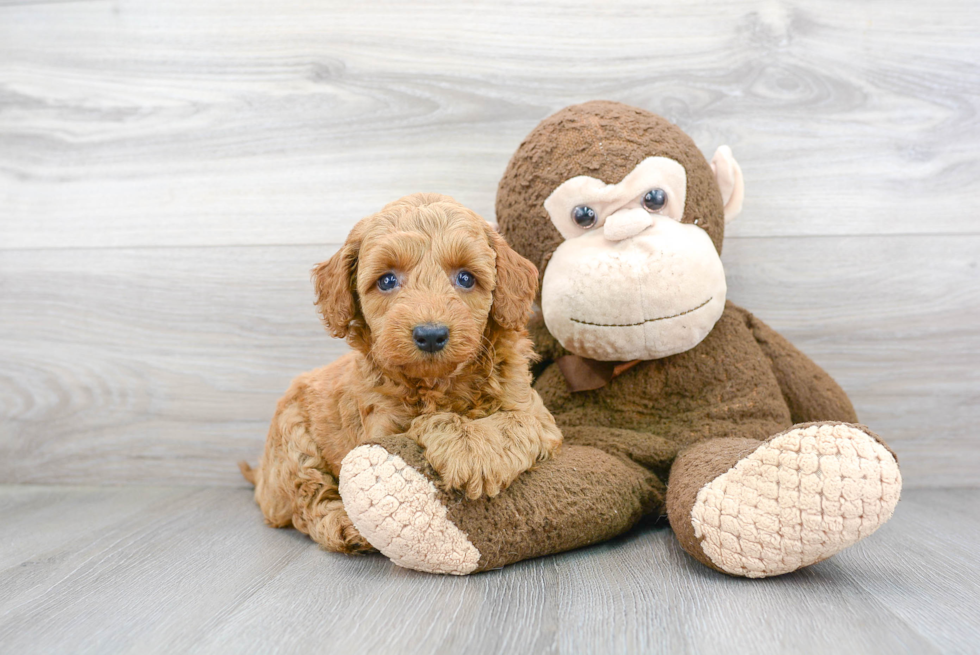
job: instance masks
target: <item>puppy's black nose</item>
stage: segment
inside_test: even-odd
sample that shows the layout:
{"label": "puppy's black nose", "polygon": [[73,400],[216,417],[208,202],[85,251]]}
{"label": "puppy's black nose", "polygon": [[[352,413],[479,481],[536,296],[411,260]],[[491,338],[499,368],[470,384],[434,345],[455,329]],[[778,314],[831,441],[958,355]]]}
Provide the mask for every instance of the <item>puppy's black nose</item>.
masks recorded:
{"label": "puppy's black nose", "polygon": [[448,341],[449,335],[449,330],[447,326],[428,323],[428,324],[416,326],[413,330],[413,336],[416,346],[421,350],[432,353],[442,350]]}

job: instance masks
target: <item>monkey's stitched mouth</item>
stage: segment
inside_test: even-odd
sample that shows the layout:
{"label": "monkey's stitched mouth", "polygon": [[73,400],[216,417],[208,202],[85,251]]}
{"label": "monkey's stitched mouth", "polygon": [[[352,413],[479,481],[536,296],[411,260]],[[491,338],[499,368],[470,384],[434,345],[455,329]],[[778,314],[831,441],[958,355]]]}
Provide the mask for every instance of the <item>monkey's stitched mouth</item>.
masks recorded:
{"label": "monkey's stitched mouth", "polygon": [[691,313],[703,307],[713,300],[713,297],[709,297],[706,301],[695,307],[673,315],[647,319],[639,322],[626,324],[605,324],[586,321],[574,318],[570,318],[571,321],[586,325],[602,327],[629,327],[643,325],[647,323],[671,319]]}

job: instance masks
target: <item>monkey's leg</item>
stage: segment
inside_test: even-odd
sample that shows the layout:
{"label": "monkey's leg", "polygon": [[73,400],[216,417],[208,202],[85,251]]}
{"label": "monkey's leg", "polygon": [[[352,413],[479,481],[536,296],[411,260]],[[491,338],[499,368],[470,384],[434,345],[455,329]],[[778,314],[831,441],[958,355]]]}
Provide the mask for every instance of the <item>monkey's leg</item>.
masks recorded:
{"label": "monkey's leg", "polygon": [[685,550],[705,565],[734,576],[761,577],[783,574],[824,560],[870,534],[891,517],[901,491],[901,478],[896,458],[883,442],[866,427],[847,423],[829,422],[800,424],[765,441],[740,438],[723,438],[698,442],[681,453],[671,468],[667,496],[669,522]]}
{"label": "monkey's leg", "polygon": [[340,474],[340,491],[352,522],[371,544],[401,567],[436,573],[466,574],[496,568],[521,560],[560,552],[605,540],[628,530],[642,517],[663,507],[664,487],[658,478],[644,467],[592,447],[566,444],[554,457],[525,472],[496,497],[467,500],[460,494],[444,492],[418,445],[404,436],[393,436],[354,449],[344,460]]}

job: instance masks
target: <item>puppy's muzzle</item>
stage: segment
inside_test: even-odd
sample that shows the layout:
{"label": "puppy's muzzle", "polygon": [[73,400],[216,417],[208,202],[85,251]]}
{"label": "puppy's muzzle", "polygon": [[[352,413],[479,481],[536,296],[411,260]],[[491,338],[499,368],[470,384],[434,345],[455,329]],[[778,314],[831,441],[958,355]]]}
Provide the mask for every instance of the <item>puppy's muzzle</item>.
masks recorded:
{"label": "puppy's muzzle", "polygon": [[437,352],[443,349],[448,341],[449,337],[449,328],[445,325],[429,323],[417,326],[413,330],[413,338],[416,345],[420,350],[431,353]]}

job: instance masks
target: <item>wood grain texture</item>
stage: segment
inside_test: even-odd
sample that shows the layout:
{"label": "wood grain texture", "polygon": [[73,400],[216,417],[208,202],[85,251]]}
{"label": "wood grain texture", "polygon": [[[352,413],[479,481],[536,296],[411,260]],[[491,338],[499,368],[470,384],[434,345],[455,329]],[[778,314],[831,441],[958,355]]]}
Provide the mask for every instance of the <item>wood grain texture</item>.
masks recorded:
{"label": "wood grain texture", "polygon": [[732,228],[732,236],[980,232],[973,206],[980,191],[980,63],[980,5],[952,0],[807,3],[799,1],[600,2],[321,2],[248,0],[151,2],[20,3],[0,8],[0,201],[7,218],[0,223],[0,244],[8,248],[335,243],[355,220],[406,193],[423,190],[446,192],[490,218],[497,181],[516,145],[540,119],[567,104],[600,97],[623,101],[662,113],[682,126],[709,155],[721,143],[733,145],[747,180],[746,218]]}
{"label": "wood grain texture", "polygon": [[194,489],[146,487],[128,489],[124,492],[117,488],[103,487],[39,487],[30,485],[4,487],[0,493],[0,570],[16,567],[26,560],[39,557],[50,549],[78,539],[94,539],[99,532],[142,513],[163,499],[185,496],[192,493]]}
{"label": "wood grain texture", "polygon": [[[449,652],[964,653],[977,649],[979,491],[915,489],[980,483],[980,265],[980,5],[952,0],[806,3],[801,0],[375,2],[226,0],[173,2],[0,0],[0,483],[129,484],[128,488],[18,484],[0,488],[0,653]],[[722,577],[689,559],[666,527],[646,526],[603,545],[467,578],[435,577],[399,569],[380,556],[353,558],[322,552],[297,532],[267,529],[233,463],[258,456],[275,402],[295,374],[335,359],[347,346],[324,335],[313,309],[308,269],[334,252],[353,222],[400,195],[424,189],[449,193],[491,219],[497,180],[521,139],[543,117],[565,105],[595,98],[618,100],[660,112],[689,132],[708,155],[723,142],[733,146],[748,183],[744,214],[729,229],[725,255],[731,297],[786,335],[841,382],[865,420],[899,453],[907,489],[894,519],[870,539],[823,564],[777,579],[754,581]]]}
{"label": "wood grain texture", "polygon": [[[308,272],[312,264],[333,252],[333,247],[282,247],[7,251],[0,261],[0,412],[0,481],[41,483],[243,484],[233,462],[258,457],[276,401],[296,374],[332,361],[348,347],[324,334],[313,307]],[[851,395],[861,417],[898,451],[907,486],[970,486],[980,481],[980,458],[973,435],[980,416],[980,302],[980,237],[890,237],[737,239],[725,251],[731,298],[773,325],[836,377]]]}
{"label": "wood grain texture", "polygon": [[[683,553],[667,527],[648,526],[600,546],[536,560],[466,578],[432,576],[397,568],[380,555],[353,557],[323,552],[296,531],[267,529],[246,490],[206,488],[160,490],[0,487],[0,524],[20,527],[31,520],[45,536],[41,539],[26,530],[4,531],[4,539],[19,553],[0,566],[0,652],[25,654],[53,652],[212,653],[330,652],[617,653],[965,653],[975,649],[980,630],[972,616],[980,591],[974,546],[980,533],[977,490],[922,490],[906,492],[893,520],[870,538],[830,560],[785,577],[761,580],[734,579],[708,570]],[[84,528],[68,516],[79,506],[105,509],[99,524]]]}
{"label": "wood grain texture", "polygon": [[[974,493],[958,497],[937,489],[905,494],[897,512],[899,521],[891,533],[901,538],[882,539],[875,549],[855,549],[842,554],[840,560],[842,573],[877,599],[892,614],[903,620],[911,619],[916,625],[916,631],[945,653],[968,652],[975,649],[980,628],[975,616],[980,584],[976,564],[962,566],[960,562],[977,562],[977,544],[980,540],[980,500]],[[972,643],[964,642],[959,626],[967,626]]]}
{"label": "wood grain texture", "polygon": [[497,181],[517,143],[542,117],[570,103],[606,97],[653,109],[679,123],[708,154],[722,142],[733,146],[746,176],[745,212],[730,228],[725,255],[732,298],[772,324],[839,379],[868,423],[896,447],[910,486],[973,486],[980,482],[980,453],[973,438],[980,413],[980,219],[974,205],[980,194],[980,5],[953,0],[852,3],[766,0],[670,2],[323,2],[238,0],[153,2],[17,0],[0,2],[0,482],[240,485],[233,461],[257,457],[275,402],[295,374],[335,359],[346,347],[325,337],[312,309],[307,269],[333,252],[354,221],[402,194],[425,189],[449,193],[491,218]]}

